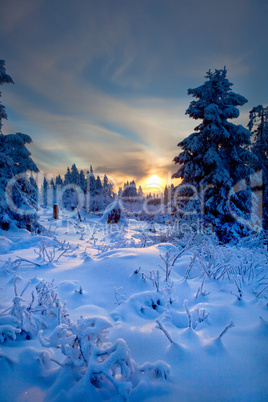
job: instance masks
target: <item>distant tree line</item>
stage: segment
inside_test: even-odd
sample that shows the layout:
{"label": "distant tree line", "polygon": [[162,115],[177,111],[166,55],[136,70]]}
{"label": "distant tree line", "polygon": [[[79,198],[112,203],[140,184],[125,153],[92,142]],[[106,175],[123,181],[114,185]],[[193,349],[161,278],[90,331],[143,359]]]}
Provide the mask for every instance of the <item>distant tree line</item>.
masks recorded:
{"label": "distant tree line", "polygon": [[44,207],[54,204],[59,204],[63,207],[69,209],[73,209],[77,207],[84,208],[88,211],[97,211],[102,209],[110,203],[112,202],[115,196],[113,189],[113,183],[108,178],[106,174],[104,176],[102,181],[100,176],[95,177],[92,166],[87,170],[85,175],[83,170],[78,170],[75,163],[71,168],[68,167],[63,179],[59,174],[55,179],[51,178],[50,183],[44,176],[41,192],[41,200]]}
{"label": "distant tree line", "polygon": [[[191,222],[200,219],[204,225],[211,227],[221,241],[225,243],[233,239],[248,235],[257,230],[268,231],[268,106],[258,105],[250,111],[248,129],[240,125],[235,125],[228,120],[239,117],[238,107],[244,105],[247,101],[244,97],[231,91],[232,84],[227,79],[227,69],[207,73],[204,84],[187,92],[195,98],[186,112],[191,118],[202,120],[193,133],[179,143],[180,153],[173,160],[180,167],[173,177],[182,179],[178,186],[166,186],[163,195],[144,195],[141,187],[137,188],[135,181],[126,182],[116,195],[112,183],[105,174],[102,179],[94,174],[91,166],[88,171],[78,170],[75,164],[68,168],[63,178],[59,175],[49,182],[44,178],[41,191],[41,201],[44,206],[55,203],[62,203],[63,207],[72,209],[78,206],[89,211],[100,211],[117,197],[129,203],[145,200],[156,205],[161,203],[165,206],[164,213],[171,213],[177,218]],[[15,226],[33,231],[42,230],[37,220],[36,210],[40,201],[40,191],[34,178],[38,170],[27,147],[32,141],[28,135],[20,133],[4,135],[2,131],[2,120],[7,118],[5,107],[0,102],[0,227],[5,230]],[[6,72],[4,60],[0,60],[0,85],[14,82]]]}

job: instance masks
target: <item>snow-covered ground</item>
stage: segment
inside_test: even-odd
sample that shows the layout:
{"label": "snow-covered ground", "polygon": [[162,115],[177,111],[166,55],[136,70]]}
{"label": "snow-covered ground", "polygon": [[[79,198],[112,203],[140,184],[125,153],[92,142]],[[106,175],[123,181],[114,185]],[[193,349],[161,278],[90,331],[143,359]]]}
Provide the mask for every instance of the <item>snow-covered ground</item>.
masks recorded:
{"label": "snow-covered ground", "polygon": [[[40,222],[50,230],[50,236],[33,235],[23,230],[0,233],[1,298],[0,303],[0,343],[1,401],[95,401],[108,399],[138,401],[261,401],[268,400],[268,312],[266,284],[268,280],[267,250],[253,245],[245,247],[217,246],[208,238],[193,239],[189,242],[176,240],[167,233],[167,226],[159,224],[154,225],[132,219],[117,225],[108,225],[98,217],[86,214],[82,222],[78,221],[76,212],[63,214],[58,221],[52,220],[52,211],[48,209],[40,216]],[[100,336],[107,326],[106,340]]]}

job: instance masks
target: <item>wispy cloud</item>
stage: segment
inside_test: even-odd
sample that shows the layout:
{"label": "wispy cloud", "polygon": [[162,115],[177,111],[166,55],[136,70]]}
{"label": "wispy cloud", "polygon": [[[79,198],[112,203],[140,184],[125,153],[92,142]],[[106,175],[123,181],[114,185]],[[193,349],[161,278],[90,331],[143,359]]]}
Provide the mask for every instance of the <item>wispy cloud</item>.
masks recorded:
{"label": "wispy cloud", "polygon": [[[174,0],[150,0],[137,2],[109,1],[91,2],[87,0],[74,1],[10,0],[3,9],[0,31],[1,58],[6,59],[8,72],[12,75],[16,85],[3,88],[3,100],[11,119],[5,126],[5,131],[24,131],[32,136],[34,143],[31,147],[34,156],[42,169],[64,170],[67,164],[75,163],[85,169],[89,164],[123,178],[129,176],[140,179],[144,176],[174,168],[171,160],[179,151],[176,146],[181,139],[192,132],[197,123],[185,116],[185,111],[192,99],[187,96],[187,89],[201,84],[207,70],[227,66],[230,80],[234,82],[234,89],[247,97],[252,95],[252,102],[261,102],[267,98],[268,87],[265,67],[267,60],[265,37],[267,12],[263,1],[243,0],[219,2],[212,0],[191,0],[182,2]],[[242,121],[246,119],[247,110],[243,110]]]}

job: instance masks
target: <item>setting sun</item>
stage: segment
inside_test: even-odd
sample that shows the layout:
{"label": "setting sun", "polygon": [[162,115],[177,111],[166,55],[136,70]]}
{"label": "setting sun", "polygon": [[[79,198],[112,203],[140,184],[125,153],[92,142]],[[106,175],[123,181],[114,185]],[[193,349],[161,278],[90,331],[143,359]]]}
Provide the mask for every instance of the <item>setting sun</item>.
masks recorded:
{"label": "setting sun", "polygon": [[147,180],[146,183],[148,187],[155,187],[153,188],[161,186],[161,180],[158,175],[154,175],[150,176]]}
{"label": "setting sun", "polygon": [[158,193],[163,191],[163,184],[162,180],[158,175],[154,174],[155,175],[152,175],[146,179],[145,180],[142,187],[143,187],[145,193],[149,193],[150,192],[154,193]]}

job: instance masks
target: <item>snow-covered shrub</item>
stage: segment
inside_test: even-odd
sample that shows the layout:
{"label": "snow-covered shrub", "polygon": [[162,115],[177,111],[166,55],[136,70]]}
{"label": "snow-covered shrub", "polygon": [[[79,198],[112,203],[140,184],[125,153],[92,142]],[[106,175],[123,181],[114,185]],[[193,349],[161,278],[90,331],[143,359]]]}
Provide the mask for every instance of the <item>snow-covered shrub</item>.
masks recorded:
{"label": "snow-covered shrub", "polygon": [[43,280],[38,283],[35,288],[36,296],[33,290],[31,302],[27,302],[23,297],[25,292],[31,283],[29,281],[20,294],[18,292],[18,285],[19,277],[15,277],[14,282],[14,290],[15,296],[13,299],[13,305],[2,313],[0,316],[0,323],[2,334],[2,340],[9,338],[14,340],[17,338],[16,334],[19,334],[27,339],[35,338],[41,328],[47,328],[49,322],[51,318],[55,317],[58,324],[65,323],[69,323],[69,315],[65,305],[60,300],[55,287],[54,282],[47,282]]}
{"label": "snow-covered shrub", "polygon": [[57,240],[45,239],[41,239],[41,240],[38,245],[38,249],[33,250],[43,261],[49,261],[47,262],[51,263],[54,261],[59,261],[59,259],[72,251],[73,251],[71,245],[67,242],[65,240],[61,242]]}
{"label": "snow-covered shrub", "polygon": [[111,397],[118,396],[123,400],[127,400],[134,386],[144,377],[148,379],[162,378],[167,379],[169,372],[169,366],[163,362],[156,362],[156,364],[151,364],[147,363],[139,368],[131,358],[129,349],[126,343],[123,339],[117,339],[112,345],[107,343],[107,331],[112,325],[106,318],[98,316],[87,318],[81,317],[76,323],[62,324],[56,327],[49,337],[44,337],[42,330],[38,335],[43,346],[59,348],[65,357],[63,361],[59,363],[61,367],[68,366],[76,370],[77,374],[77,380],[84,384],[91,384],[101,391],[109,392]]}
{"label": "snow-covered shrub", "polygon": [[0,316],[0,343],[4,343],[7,339],[14,340],[16,340],[17,334],[21,333],[21,329],[17,327],[19,323],[18,319],[16,317],[9,315],[5,315],[7,316]]}
{"label": "snow-covered shrub", "polygon": [[19,334],[28,339],[35,337],[40,329],[46,327],[46,325],[42,318],[34,313],[31,308],[31,303],[29,306],[23,297],[23,295],[30,284],[29,281],[20,294],[19,295],[18,290],[17,283],[20,277],[14,277],[14,290],[15,296],[13,299],[13,305],[1,314],[0,319],[4,326],[11,325],[10,323],[12,320],[13,331],[10,327],[11,334],[10,338],[14,340],[17,338],[16,334]]}
{"label": "snow-covered shrub", "polygon": [[170,372],[170,366],[166,363],[163,361],[159,360],[152,364],[150,363],[146,363],[140,367],[139,368],[140,373],[142,373],[146,380],[158,379],[162,379],[166,380],[169,378]]}
{"label": "snow-covered shrub", "polygon": [[141,273],[143,281],[144,280],[149,279],[152,283],[153,287],[155,287],[157,292],[160,290],[160,277],[159,270],[153,271],[155,270],[152,270],[148,272],[150,273],[145,273],[143,272]]}
{"label": "snow-covered shrub", "polygon": [[178,258],[185,252],[190,248],[192,240],[191,236],[188,240],[188,241],[181,251],[177,252],[173,252],[171,247],[164,253],[160,253],[160,257],[165,265],[163,266],[159,264],[160,269],[165,272],[165,281],[168,282],[171,272]]}
{"label": "snow-covered shrub", "polygon": [[224,246],[205,240],[201,246],[196,245],[192,247],[193,254],[186,273],[189,271],[189,267],[199,268],[202,276],[202,283],[197,291],[196,298],[201,294],[205,295],[209,294],[203,288],[205,279],[223,280],[234,285],[234,289],[230,292],[235,295],[240,301],[243,294],[243,288],[245,285],[249,286],[257,297],[266,296],[268,292],[268,256],[264,238],[258,235],[250,239],[246,239],[244,248],[242,242],[239,247],[234,245],[226,245]]}
{"label": "snow-covered shrub", "polygon": [[69,316],[68,312],[66,308],[66,303],[62,303],[56,291],[57,287],[54,284],[54,279],[51,283],[44,280],[42,280],[36,285],[37,301],[37,306],[32,310],[36,311],[40,311],[42,315],[45,315],[49,317],[54,316],[56,317],[59,324],[64,323],[69,323]]}
{"label": "snow-covered shrub", "polygon": [[9,274],[13,273],[13,274],[17,273],[21,265],[22,261],[21,259],[17,259],[14,261],[10,260],[12,259],[10,257],[4,264],[1,269],[2,269],[5,274]]}

